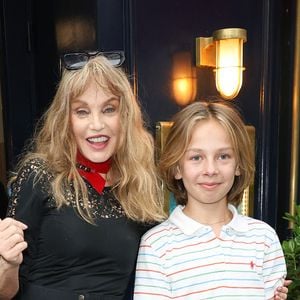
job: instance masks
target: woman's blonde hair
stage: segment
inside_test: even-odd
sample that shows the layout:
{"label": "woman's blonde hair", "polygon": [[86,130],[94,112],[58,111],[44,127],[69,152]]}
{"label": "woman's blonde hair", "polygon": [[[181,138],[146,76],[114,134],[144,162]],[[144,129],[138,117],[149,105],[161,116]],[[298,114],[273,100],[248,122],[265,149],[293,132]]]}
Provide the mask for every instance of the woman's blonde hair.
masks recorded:
{"label": "woman's blonde hair", "polygon": [[175,176],[179,162],[183,156],[191,140],[194,128],[199,121],[213,119],[218,121],[223,127],[229,135],[237,161],[240,175],[236,176],[232,187],[227,196],[228,203],[238,206],[242,199],[244,189],[250,184],[254,173],[254,154],[251,146],[251,142],[244,123],[238,111],[231,105],[226,102],[221,101],[204,101],[196,102],[184,108],[173,117],[173,124],[168,135],[161,158],[159,166],[161,175],[168,189],[173,193],[178,204],[186,205],[187,201],[187,193],[183,184],[182,180],[176,180]]}
{"label": "woman's blonde hair", "polygon": [[[82,94],[91,82],[95,82],[96,86],[108,93],[111,93],[120,99],[120,117],[121,131],[120,144],[113,158],[111,173],[114,177],[114,183],[113,190],[128,217],[134,220],[143,221],[160,221],[163,217],[162,194],[154,159],[154,152],[153,139],[150,133],[146,130],[140,106],[136,98],[133,94],[131,86],[125,73],[119,68],[114,68],[104,56],[98,56],[89,60],[83,68],[75,71],[64,71],[55,96],[50,106],[41,119],[33,139],[31,151],[24,156],[17,169],[21,169],[28,160],[39,158],[45,161],[49,170],[54,176],[52,184],[52,191],[58,207],[66,204],[65,189],[72,180],[74,188],[77,206],[80,215],[89,222],[93,222],[88,207],[88,195],[86,185],[76,169],[76,159],[77,147],[70,123],[70,113],[71,101]],[[78,202],[81,197],[86,209],[82,209]]]}

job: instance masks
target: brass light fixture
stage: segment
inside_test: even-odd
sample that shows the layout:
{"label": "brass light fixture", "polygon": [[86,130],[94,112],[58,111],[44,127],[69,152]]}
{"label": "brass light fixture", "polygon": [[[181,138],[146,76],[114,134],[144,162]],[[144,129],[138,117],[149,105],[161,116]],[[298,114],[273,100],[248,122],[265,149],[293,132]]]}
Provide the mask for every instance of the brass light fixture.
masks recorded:
{"label": "brass light fixture", "polygon": [[247,38],[247,33],[245,29],[239,28],[226,28],[214,31],[212,37],[200,37],[196,38],[196,66],[200,67],[204,66],[209,67],[213,67],[215,72],[216,87],[221,96],[225,99],[234,99],[238,94],[242,85],[243,72],[245,69],[243,66],[243,45]]}

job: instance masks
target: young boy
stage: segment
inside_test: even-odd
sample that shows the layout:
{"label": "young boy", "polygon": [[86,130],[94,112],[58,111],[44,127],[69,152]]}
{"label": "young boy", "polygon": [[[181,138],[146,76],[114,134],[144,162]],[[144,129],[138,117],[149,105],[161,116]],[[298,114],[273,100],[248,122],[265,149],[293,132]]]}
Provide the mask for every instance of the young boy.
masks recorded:
{"label": "young boy", "polygon": [[204,299],[280,299],[274,297],[277,287],[282,286],[286,273],[286,267],[281,245],[275,231],[267,223],[245,216],[239,215],[236,208],[241,201],[244,189],[249,185],[254,171],[254,161],[249,138],[245,126],[236,110],[222,102],[198,102],[190,105],[175,115],[173,125],[168,136],[160,164],[162,176],[168,188],[174,195],[178,205],[166,221],[150,230],[142,237],[137,264],[134,299],[195,299],[199,300]]}

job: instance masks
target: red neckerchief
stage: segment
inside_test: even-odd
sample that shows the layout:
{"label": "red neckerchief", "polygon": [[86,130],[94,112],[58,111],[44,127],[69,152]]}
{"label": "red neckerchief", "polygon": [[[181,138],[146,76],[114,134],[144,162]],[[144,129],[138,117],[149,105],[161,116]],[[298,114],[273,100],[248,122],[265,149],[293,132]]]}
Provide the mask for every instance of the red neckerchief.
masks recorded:
{"label": "red neckerchief", "polygon": [[77,162],[76,166],[80,175],[88,181],[93,187],[96,190],[100,193],[103,191],[105,184],[106,180],[98,173],[106,174],[109,170],[111,165],[111,158],[104,162],[98,163],[96,163],[92,162],[84,157],[78,150],[77,152]]}

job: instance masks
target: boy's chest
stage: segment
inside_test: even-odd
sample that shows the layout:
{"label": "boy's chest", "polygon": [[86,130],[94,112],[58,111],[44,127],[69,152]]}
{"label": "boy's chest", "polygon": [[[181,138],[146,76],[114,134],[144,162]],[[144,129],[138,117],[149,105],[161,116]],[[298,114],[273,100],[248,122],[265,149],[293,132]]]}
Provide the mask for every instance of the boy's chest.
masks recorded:
{"label": "boy's chest", "polygon": [[[246,239],[235,234],[234,232],[228,230],[222,232],[218,239],[212,231],[200,234],[197,236],[178,241],[169,247],[165,254],[165,269],[174,293],[179,293],[178,296],[186,293],[198,295],[196,299],[209,299],[213,294],[213,297],[221,296],[225,300],[228,292],[228,297],[236,296],[236,292],[241,296],[251,296],[259,299],[264,296],[262,269],[265,245],[262,241]],[[192,299],[191,295],[188,299]],[[202,296],[205,298],[198,298]]]}

